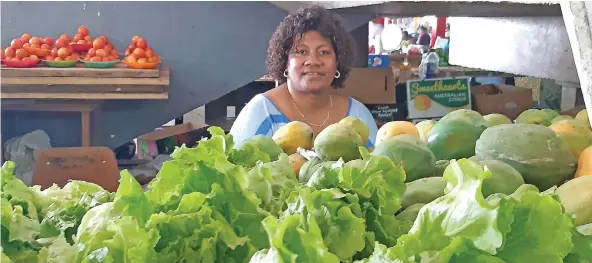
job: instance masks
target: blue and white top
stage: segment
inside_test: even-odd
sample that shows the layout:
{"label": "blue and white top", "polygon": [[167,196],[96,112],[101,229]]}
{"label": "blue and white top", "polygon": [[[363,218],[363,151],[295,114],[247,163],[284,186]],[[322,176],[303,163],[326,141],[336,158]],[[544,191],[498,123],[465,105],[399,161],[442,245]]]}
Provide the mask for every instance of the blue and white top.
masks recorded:
{"label": "blue and white top", "polygon": [[[274,103],[262,94],[258,94],[252,99],[247,104],[241,111],[235,121],[230,131],[236,144],[253,136],[262,134],[270,137],[281,127],[291,121],[274,105]],[[369,139],[365,146],[373,148],[378,128],[375,121],[370,111],[360,102],[350,97],[349,98],[349,105],[348,116],[353,116],[362,120],[369,127],[370,133]]]}

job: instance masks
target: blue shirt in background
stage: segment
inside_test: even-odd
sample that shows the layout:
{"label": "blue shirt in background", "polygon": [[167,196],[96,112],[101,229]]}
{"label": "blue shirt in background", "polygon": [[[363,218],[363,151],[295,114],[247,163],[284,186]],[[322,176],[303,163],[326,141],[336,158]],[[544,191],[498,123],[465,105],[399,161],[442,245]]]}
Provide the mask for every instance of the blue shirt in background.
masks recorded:
{"label": "blue shirt in background", "polygon": [[[291,121],[263,94],[258,94],[243,108],[234,122],[230,132],[236,144],[253,136],[262,134],[270,137],[281,127]],[[375,120],[370,112],[361,102],[349,97],[350,107],[349,105],[348,116],[356,117],[362,120],[369,127],[370,133],[369,139],[366,143],[366,147],[373,147],[376,138],[376,134],[378,129]]]}

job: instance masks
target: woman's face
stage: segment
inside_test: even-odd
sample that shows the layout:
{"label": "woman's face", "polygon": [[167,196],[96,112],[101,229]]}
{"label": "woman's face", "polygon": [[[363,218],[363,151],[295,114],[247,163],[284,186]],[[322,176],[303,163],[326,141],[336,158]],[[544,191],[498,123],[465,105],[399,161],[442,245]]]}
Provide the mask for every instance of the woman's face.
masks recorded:
{"label": "woman's face", "polygon": [[308,31],[299,38],[296,39],[289,56],[287,68],[288,72],[288,81],[292,87],[302,91],[315,93],[322,92],[323,90],[331,88],[331,84],[335,77],[337,66],[335,51],[330,41],[325,38],[317,31]]}

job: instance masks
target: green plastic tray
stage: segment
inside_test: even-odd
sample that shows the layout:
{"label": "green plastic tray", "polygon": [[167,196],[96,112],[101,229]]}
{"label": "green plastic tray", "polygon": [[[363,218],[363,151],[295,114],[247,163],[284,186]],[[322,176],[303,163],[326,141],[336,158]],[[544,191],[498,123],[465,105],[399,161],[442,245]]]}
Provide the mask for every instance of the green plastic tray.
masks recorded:
{"label": "green plastic tray", "polygon": [[69,61],[52,61],[44,60],[44,62],[49,66],[47,67],[64,68],[75,67],[78,61],[77,60]]}
{"label": "green plastic tray", "polygon": [[118,62],[118,60],[107,62],[94,62],[86,61],[82,60],[86,67],[91,68],[113,68]]}

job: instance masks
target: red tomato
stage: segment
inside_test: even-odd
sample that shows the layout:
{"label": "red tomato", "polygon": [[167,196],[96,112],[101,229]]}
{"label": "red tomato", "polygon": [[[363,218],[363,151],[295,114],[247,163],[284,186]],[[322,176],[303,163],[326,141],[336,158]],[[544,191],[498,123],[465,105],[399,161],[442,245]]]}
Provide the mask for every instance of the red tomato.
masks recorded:
{"label": "red tomato", "polygon": [[105,57],[109,54],[103,49],[97,49],[96,52],[96,56],[99,57]]}
{"label": "red tomato", "polygon": [[33,48],[40,48],[40,45],[38,44],[31,44],[30,47]]}
{"label": "red tomato", "polygon": [[53,38],[49,37],[45,37],[43,40],[44,43],[50,46],[51,46],[55,43],[54,42]]}
{"label": "red tomato", "polygon": [[98,37],[103,39],[105,43],[109,43],[109,38],[107,36],[101,35],[103,36]]}
{"label": "red tomato", "polygon": [[61,38],[57,40],[55,44],[55,48],[60,49],[58,48],[67,47],[69,44],[69,40],[68,40],[64,38]]}
{"label": "red tomato", "polygon": [[69,56],[70,54],[70,53],[68,49],[64,47],[60,48],[59,47],[58,53],[57,51],[59,57],[61,58],[65,58]]}
{"label": "red tomato", "polygon": [[11,47],[12,47],[16,49],[18,49],[22,48],[24,43],[23,42],[21,39],[13,39],[11,43]]}
{"label": "red tomato", "polygon": [[81,25],[78,29],[77,33],[83,36],[87,36],[89,33],[89,31],[87,27],[83,25]]}
{"label": "red tomato", "polygon": [[60,57],[56,57],[55,60],[56,61],[64,61],[64,59]]}
{"label": "red tomato", "polygon": [[153,51],[150,49],[151,50],[146,50],[145,52],[145,56],[148,58],[153,57],[155,55]]}
{"label": "red tomato", "polygon": [[86,53],[90,56],[92,56],[90,57],[96,56],[96,50],[98,49],[92,48]]}
{"label": "red tomato", "polygon": [[22,59],[29,56],[28,52],[24,49],[20,48],[22,49],[17,49],[16,52],[16,57],[20,58],[21,59]]}
{"label": "red tomato", "polygon": [[144,49],[140,48],[136,48],[133,52],[133,53],[137,58],[141,58],[145,57],[145,53]]}
{"label": "red tomato", "polygon": [[93,48],[98,49],[100,49],[104,48],[106,43],[105,42],[103,39],[104,38],[98,38],[94,40],[92,44],[93,44]]}
{"label": "red tomato", "polygon": [[56,58],[53,56],[49,55],[45,57],[45,60],[50,61],[52,61]]}
{"label": "red tomato", "polygon": [[146,63],[149,61],[145,58],[141,58],[137,60],[137,63]]}
{"label": "red tomato", "polygon": [[101,62],[103,61],[102,57],[96,56],[94,58],[93,56],[90,60],[90,61],[95,62]]}
{"label": "red tomato", "polygon": [[78,39],[77,44],[86,44],[88,43],[84,40],[79,40]]}
{"label": "red tomato", "polygon": [[80,35],[81,34],[76,34],[73,39],[72,42],[76,43],[77,42],[80,40],[84,39],[84,36]]}
{"label": "red tomato", "polygon": [[33,37],[28,41],[31,45],[36,44],[40,45],[44,43],[43,42],[41,38],[37,37]]}
{"label": "red tomato", "polygon": [[24,33],[21,37],[21,39],[23,42],[24,43],[28,42],[32,37],[30,34],[26,33]]}
{"label": "red tomato", "polygon": [[133,63],[137,62],[137,59],[134,54],[131,54],[124,59],[127,61]]}
{"label": "red tomato", "polygon": [[92,43],[93,41],[93,39],[89,36],[88,35],[84,37],[84,40],[88,42],[88,43]]}
{"label": "red tomato", "polygon": [[58,48],[56,47],[57,48],[53,48],[51,51],[50,55],[53,57],[58,57]]}
{"label": "red tomato", "polygon": [[29,61],[32,59],[29,57],[25,57],[20,60],[22,61]]}
{"label": "red tomato", "polygon": [[31,47],[32,45],[28,43],[24,43],[23,46],[23,48]]}
{"label": "red tomato", "polygon": [[141,38],[139,38],[136,42],[136,46],[139,48],[146,49],[147,47],[147,41],[145,39]]}
{"label": "red tomato", "polygon": [[50,45],[46,44],[42,44],[41,47],[43,49],[45,49],[49,50],[51,48]]}
{"label": "red tomato", "polygon": [[62,34],[60,37],[60,39],[66,39],[68,43],[69,42],[70,42],[71,39],[69,35],[67,34]]}
{"label": "red tomato", "polygon": [[102,49],[104,49],[109,53],[114,50],[113,46],[110,44],[106,44],[104,48]]}
{"label": "red tomato", "polygon": [[39,58],[35,55],[31,55],[28,57],[32,60],[38,60]]}

